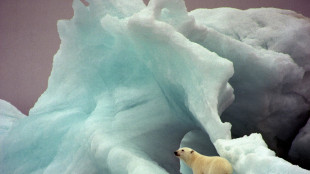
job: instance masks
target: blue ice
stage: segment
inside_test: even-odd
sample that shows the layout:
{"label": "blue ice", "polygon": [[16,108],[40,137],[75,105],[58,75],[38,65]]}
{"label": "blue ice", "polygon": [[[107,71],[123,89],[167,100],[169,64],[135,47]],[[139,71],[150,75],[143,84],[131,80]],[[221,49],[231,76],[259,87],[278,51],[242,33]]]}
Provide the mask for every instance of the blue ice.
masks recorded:
{"label": "blue ice", "polygon": [[[73,0],[74,18],[58,21],[58,29],[61,40],[60,48],[54,57],[53,68],[48,83],[48,87],[31,110],[27,118],[14,111],[13,118],[2,125],[0,135],[0,173],[86,173],[90,174],[103,173],[191,173],[172,153],[181,146],[189,146],[207,155],[220,155],[228,159],[233,165],[235,173],[296,173],[305,174],[310,172],[276,156],[275,152],[269,149],[262,136],[268,144],[274,145],[273,138],[279,136],[285,140],[291,138],[290,130],[286,135],[279,128],[289,123],[301,114],[309,110],[309,88],[304,86],[309,83],[310,60],[305,58],[309,55],[309,40],[289,40],[285,38],[294,36],[310,38],[309,21],[295,16],[294,12],[277,9],[254,9],[245,11],[227,8],[211,9],[200,9],[188,13],[183,0],[153,0],[146,6],[141,0],[89,0],[89,7],[77,0]],[[302,144],[304,137],[298,136],[290,152],[297,158],[308,158],[299,153],[301,147],[308,144]],[[6,119],[13,107],[1,100],[4,113],[0,114],[1,121]],[[264,13],[275,15],[274,19],[265,18]],[[296,23],[295,27],[287,27],[287,23]],[[271,31],[284,29],[288,29],[281,33]],[[234,21],[226,21],[232,16]],[[298,45],[291,47],[293,41]],[[281,22],[269,21],[276,19]],[[290,113],[283,117],[284,112]],[[284,121],[278,123],[279,118]],[[303,130],[308,130],[306,125]]]}

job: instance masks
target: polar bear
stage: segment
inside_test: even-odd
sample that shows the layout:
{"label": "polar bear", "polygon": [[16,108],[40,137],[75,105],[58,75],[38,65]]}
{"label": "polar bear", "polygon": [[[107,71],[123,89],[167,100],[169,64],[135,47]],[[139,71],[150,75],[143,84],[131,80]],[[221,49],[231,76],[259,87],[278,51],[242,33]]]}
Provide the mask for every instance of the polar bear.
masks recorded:
{"label": "polar bear", "polygon": [[192,168],[193,174],[231,174],[233,173],[233,169],[230,163],[224,158],[218,157],[220,156],[211,157],[205,156],[200,154],[192,149],[186,147],[182,148],[181,148],[174,152],[175,155],[182,160],[191,168]]}

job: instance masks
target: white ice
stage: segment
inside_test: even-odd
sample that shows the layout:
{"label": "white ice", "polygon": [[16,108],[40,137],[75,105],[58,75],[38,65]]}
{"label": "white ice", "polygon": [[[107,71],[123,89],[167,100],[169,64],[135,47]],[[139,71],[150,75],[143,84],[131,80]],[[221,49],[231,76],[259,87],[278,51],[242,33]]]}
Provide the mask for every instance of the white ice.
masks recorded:
{"label": "white ice", "polygon": [[[293,140],[309,118],[310,98],[310,28],[309,19],[292,11],[269,8],[242,10],[227,8],[220,8],[216,9],[199,9],[189,13],[195,17],[197,23],[207,27],[209,32],[207,36],[194,40],[198,43],[221,56],[231,60],[234,64],[235,73],[229,83],[233,86],[236,100],[222,115],[223,120],[231,122],[234,126],[232,128],[232,134],[238,137],[249,134],[253,132],[260,132],[269,146],[281,156],[287,156],[293,160],[302,160],[306,166],[310,164],[309,155],[309,150],[302,148],[310,145],[310,141],[297,141],[291,146]],[[306,136],[298,136],[300,139]],[[289,154],[295,154],[294,157]]]}
{"label": "white ice", "polygon": [[[152,0],[146,7],[141,0],[89,0],[89,6],[85,6],[78,0],[73,0],[74,16],[71,20],[64,20],[57,22],[61,43],[60,48],[54,58],[53,67],[47,88],[30,112],[28,117],[0,124],[6,129],[0,135],[4,139],[0,143],[0,173],[116,173],[190,173],[189,169],[174,156],[173,152],[180,147],[188,146],[206,155],[220,155],[228,159],[232,164],[236,174],[288,173],[305,174],[310,172],[279,157],[266,144],[280,153],[288,153],[295,162],[301,159],[309,159],[309,152],[301,153],[309,143],[309,131],[310,123],[306,124],[309,108],[309,50],[309,19],[290,11],[277,9],[252,9],[244,11],[230,8],[208,9],[200,9],[187,13],[183,0]],[[282,149],[278,142],[292,143],[291,149]],[[1,109],[8,113],[11,106],[1,104]],[[14,117],[18,118],[23,117],[17,111]],[[0,113],[0,119],[5,120],[6,115]]]}
{"label": "white ice", "polygon": [[22,113],[15,107],[8,102],[0,99],[0,142],[3,142],[4,136],[6,136],[11,129],[15,122],[22,118],[26,118],[26,116]]}

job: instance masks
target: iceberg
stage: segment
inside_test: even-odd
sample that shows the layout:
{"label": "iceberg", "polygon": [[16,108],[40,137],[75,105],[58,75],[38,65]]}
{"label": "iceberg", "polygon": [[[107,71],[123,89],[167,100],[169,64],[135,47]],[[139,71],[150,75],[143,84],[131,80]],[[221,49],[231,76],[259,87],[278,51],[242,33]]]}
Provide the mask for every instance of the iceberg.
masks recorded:
{"label": "iceberg", "polygon": [[0,142],[3,142],[4,137],[7,136],[8,132],[11,130],[14,125],[15,122],[19,122],[17,121],[22,118],[26,118],[26,116],[22,113],[15,107],[8,102],[5,101],[0,99]]}
{"label": "iceberg", "polygon": [[[255,132],[260,132],[270,148],[276,151],[279,156],[283,157],[292,158],[289,152],[297,150],[297,146],[302,147],[307,147],[310,141],[304,141],[299,145],[292,143],[298,133],[309,119],[310,89],[309,83],[310,47],[310,28],[309,19],[302,16],[291,11],[276,9],[251,9],[243,11],[229,8],[219,8],[217,9],[199,9],[193,11],[189,14],[193,15],[198,23],[209,28],[209,35],[196,41],[198,43],[221,56],[231,60],[234,64],[235,73],[229,82],[233,86],[236,99],[232,105],[223,113],[222,117],[224,121],[228,121],[233,124],[232,133],[235,137],[240,137]],[[309,164],[309,155],[303,152],[304,156],[298,151],[300,157]]]}
{"label": "iceberg", "polygon": [[[5,101],[0,101],[1,112],[0,147],[0,173],[87,173],[91,174],[104,173],[118,174],[123,173],[191,173],[189,169],[174,156],[173,152],[180,147],[186,146],[191,147],[205,155],[220,155],[230,160],[236,174],[251,173],[255,174],[268,173],[280,174],[289,173],[306,174],[310,172],[277,156],[284,157],[304,167],[309,163],[309,152],[306,148],[309,144],[309,102],[310,81],[309,76],[310,67],[309,50],[310,24],[309,19],[290,11],[277,9],[252,9],[244,11],[230,8],[208,9],[199,9],[188,13],[185,4],[182,0],[151,0],[147,6],[140,0],[88,0],[87,7],[79,0],[73,0],[74,15],[72,19],[58,21],[58,29],[61,40],[60,48],[54,57],[53,66],[46,90],[40,97],[26,117]],[[280,143],[290,144],[290,149]]]}

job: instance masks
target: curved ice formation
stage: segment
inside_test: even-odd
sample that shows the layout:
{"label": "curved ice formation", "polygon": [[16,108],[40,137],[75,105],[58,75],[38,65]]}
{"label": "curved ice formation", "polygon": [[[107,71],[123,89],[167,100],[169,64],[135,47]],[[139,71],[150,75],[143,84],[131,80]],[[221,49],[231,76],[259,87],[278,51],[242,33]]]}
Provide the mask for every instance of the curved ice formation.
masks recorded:
{"label": "curved ice formation", "polygon": [[[302,40],[289,52],[281,51],[283,44],[275,41],[267,44],[277,45],[268,50],[261,43],[267,40],[250,27],[242,28],[248,36],[254,37],[250,43],[233,37],[227,32],[231,29],[223,24],[225,17],[217,24],[211,25],[212,13],[223,14],[214,10],[199,10],[187,13],[183,0],[153,0],[146,7],[141,0],[89,0],[89,6],[85,6],[78,0],[73,0],[74,16],[71,20],[59,21],[58,28],[61,40],[60,48],[54,58],[53,67],[47,88],[30,112],[29,117],[16,121],[11,130],[4,133],[0,146],[0,173],[146,173],[186,173],[190,172],[173,156],[173,151],[181,146],[190,146],[207,155],[219,154],[230,160],[236,173],[286,173],[291,170],[295,173],[305,174],[310,172],[277,157],[269,149],[260,135],[256,134],[231,140],[231,123],[222,122],[219,115],[233,124],[232,130],[234,134],[246,134],[254,131],[243,124],[247,124],[256,130],[257,119],[262,120],[258,116],[268,117],[271,109],[278,112],[291,111],[285,123],[309,108],[307,95],[309,90],[301,86],[309,82],[305,79],[308,65],[305,56],[309,53],[301,48],[309,46]],[[298,159],[298,150],[303,147],[304,137],[299,135],[294,142],[291,153]],[[268,131],[277,128],[263,123],[261,130],[267,138],[276,136],[278,132]],[[233,15],[246,18],[252,10],[235,12],[231,10]],[[300,24],[301,28],[297,28],[306,37],[310,36],[302,28],[307,31],[307,24]],[[230,27],[240,36],[241,29],[237,29],[243,22]],[[277,37],[286,44],[284,34]],[[229,80],[235,90],[236,99],[233,103],[234,95]],[[281,16],[282,10],[273,12]],[[267,39],[275,40],[272,34]],[[259,19],[268,20],[256,15]],[[272,119],[280,117],[276,114]],[[256,163],[267,165],[262,167]],[[303,128],[304,133],[309,129]]]}
{"label": "curved ice formation", "polygon": [[[310,68],[310,24],[309,19],[292,11],[276,9],[250,9],[245,11],[228,8],[219,8],[217,9],[201,9],[193,11],[190,14],[194,16],[198,24],[208,27],[209,31],[208,36],[197,39],[190,39],[217,53],[217,54],[230,60],[234,63],[235,74],[229,82],[233,86],[236,99],[234,102],[223,114],[223,120],[231,122],[234,125],[232,129],[232,134],[238,137],[254,132],[261,132],[269,147],[276,151],[279,156],[291,158],[288,151],[305,151],[300,148],[310,146],[309,141],[296,141],[292,144],[293,140],[309,118],[310,102],[310,82],[309,78]],[[304,167],[309,166],[310,162],[309,157],[309,153],[304,153],[298,152],[300,158],[304,159]],[[302,143],[297,146],[297,142]]]}
{"label": "curved ice formation", "polygon": [[8,132],[11,130],[14,123],[18,121],[19,119],[27,117],[25,115],[21,113],[18,109],[9,103],[5,101],[0,99],[0,142],[3,142],[4,137],[7,136]]}

